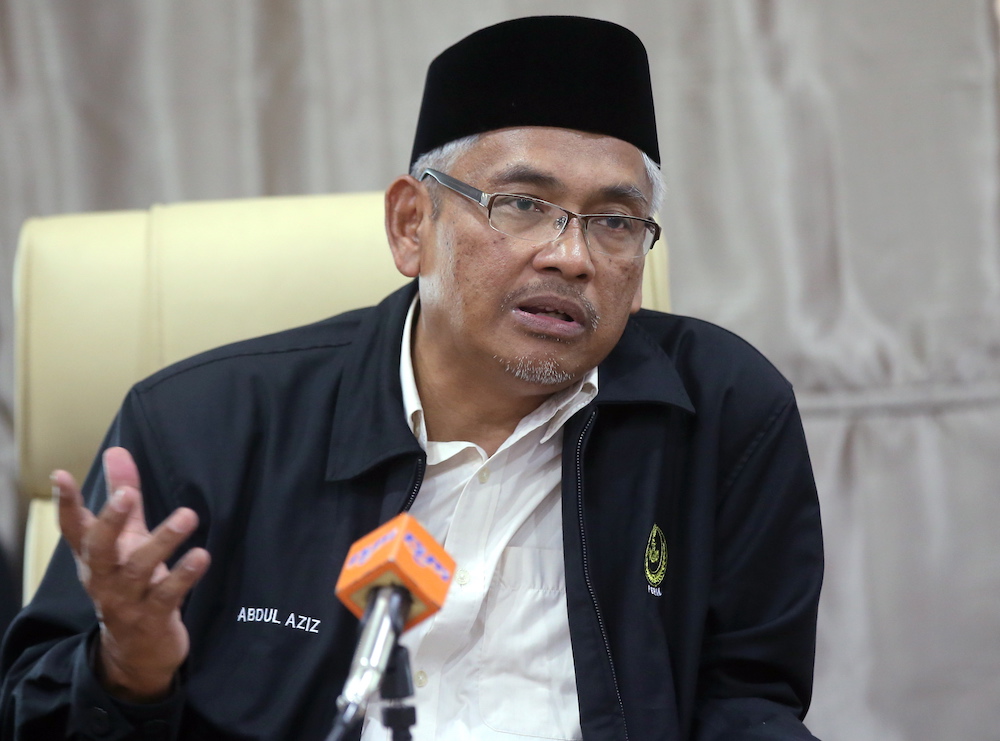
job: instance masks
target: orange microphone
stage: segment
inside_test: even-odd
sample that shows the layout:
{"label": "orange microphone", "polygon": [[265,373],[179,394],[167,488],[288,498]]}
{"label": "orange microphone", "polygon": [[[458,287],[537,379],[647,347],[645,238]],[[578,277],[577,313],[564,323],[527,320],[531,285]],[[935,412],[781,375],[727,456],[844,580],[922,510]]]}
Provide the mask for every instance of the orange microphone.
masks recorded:
{"label": "orange microphone", "polygon": [[410,515],[402,513],[354,543],[350,549],[335,589],[336,595],[362,622],[361,635],[343,691],[337,701],[338,718],[328,739],[338,738],[363,714],[368,702],[380,685],[391,655],[402,632],[430,616],[443,605],[456,563],[422,526]]}
{"label": "orange microphone", "polygon": [[372,590],[384,586],[402,586],[409,591],[413,602],[402,630],[407,630],[436,612],[442,605],[450,585],[455,563],[440,544],[409,514],[402,513],[354,543],[350,549],[335,589],[337,597],[360,619],[367,608]]}

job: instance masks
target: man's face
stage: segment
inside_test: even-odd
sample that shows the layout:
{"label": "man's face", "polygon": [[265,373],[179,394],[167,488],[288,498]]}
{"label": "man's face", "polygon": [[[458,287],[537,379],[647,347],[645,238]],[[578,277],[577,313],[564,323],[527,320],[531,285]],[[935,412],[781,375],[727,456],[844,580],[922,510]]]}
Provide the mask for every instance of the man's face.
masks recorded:
{"label": "man's face", "polygon": [[[577,219],[554,242],[536,243],[500,234],[489,226],[485,208],[427,179],[422,187],[435,188],[440,212],[421,224],[418,260],[420,307],[415,350],[436,367],[474,379],[492,378],[527,386],[535,392],[549,393],[567,386],[603,360],[620,338],[629,314],[639,309],[643,259],[614,257],[589,249]],[[495,131],[482,136],[473,149],[460,157],[447,173],[481,190],[529,195],[551,202],[578,213],[619,213],[648,218],[651,189],[639,150],[615,138],[553,128],[533,127]]]}

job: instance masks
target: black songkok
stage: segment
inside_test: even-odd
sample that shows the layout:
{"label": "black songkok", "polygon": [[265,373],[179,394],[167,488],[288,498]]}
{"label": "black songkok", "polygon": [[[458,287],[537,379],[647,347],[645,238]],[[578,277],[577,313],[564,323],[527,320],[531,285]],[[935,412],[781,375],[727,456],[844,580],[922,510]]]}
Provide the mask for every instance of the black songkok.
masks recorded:
{"label": "black songkok", "polygon": [[647,55],[641,40],[629,30],[610,22],[571,16],[541,16],[511,20],[479,30],[442,52],[429,66],[411,158],[411,166],[421,155],[447,143],[467,136],[508,127],[551,126],[607,135],[632,143],[656,162],[660,162]]}

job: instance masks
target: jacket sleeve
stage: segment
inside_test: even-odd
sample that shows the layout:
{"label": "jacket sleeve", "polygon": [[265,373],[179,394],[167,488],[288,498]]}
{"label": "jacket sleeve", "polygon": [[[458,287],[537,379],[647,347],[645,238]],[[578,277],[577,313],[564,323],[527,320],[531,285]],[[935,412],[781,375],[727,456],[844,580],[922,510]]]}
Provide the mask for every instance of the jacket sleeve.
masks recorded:
{"label": "jacket sleeve", "polygon": [[801,721],[807,710],[811,694],[817,610],[823,567],[822,538],[817,495],[801,422],[790,388],[759,424],[722,480],[716,509],[712,583],[699,675],[695,738],[699,741],[730,741],[814,739]]}
{"label": "jacket sleeve", "polygon": [[[150,738],[175,739],[183,707],[183,691],[179,688],[170,698],[157,704],[135,705],[119,702],[105,692],[92,671],[92,653],[99,630],[93,605],[79,582],[72,553],[65,542],[61,541],[33,601],[16,617],[5,636],[0,657],[0,738],[11,741],[27,741],[41,739],[99,739],[103,741]],[[144,466],[144,448],[138,426],[131,421],[127,403],[110,429],[101,449],[119,444],[131,451],[139,464],[147,519],[151,527],[173,509],[161,496],[148,466]],[[84,483],[84,496],[92,512],[103,507],[105,492],[99,456]]]}

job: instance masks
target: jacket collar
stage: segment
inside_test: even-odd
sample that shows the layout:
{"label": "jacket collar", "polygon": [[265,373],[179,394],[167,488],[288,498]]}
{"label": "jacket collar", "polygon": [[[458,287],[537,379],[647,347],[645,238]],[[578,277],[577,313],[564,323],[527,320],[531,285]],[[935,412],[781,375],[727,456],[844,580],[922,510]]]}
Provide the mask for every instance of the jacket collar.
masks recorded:
{"label": "jacket collar", "polygon": [[[343,371],[333,417],[326,471],[327,480],[349,480],[397,457],[420,457],[423,451],[406,423],[399,374],[400,345],[406,312],[417,289],[415,281],[393,293],[372,310],[364,311],[352,343],[352,351]],[[672,405],[693,413],[694,409],[673,361],[633,318],[628,323],[621,339],[599,368],[599,392],[593,403],[601,405],[643,403]]]}
{"label": "jacket collar", "polygon": [[406,312],[417,289],[415,281],[391,294],[373,309],[364,311],[351,346],[352,352],[343,369],[334,410],[326,473],[327,480],[344,480],[353,478],[394,458],[405,456],[421,456],[423,452],[405,421],[399,370],[400,346]]}
{"label": "jacket collar", "polygon": [[650,336],[636,317],[632,317],[616,346],[599,367],[599,392],[595,400],[596,404],[619,404],[646,403],[670,405],[678,407],[690,413],[696,412],[672,358]]}

